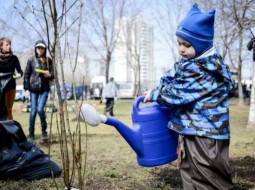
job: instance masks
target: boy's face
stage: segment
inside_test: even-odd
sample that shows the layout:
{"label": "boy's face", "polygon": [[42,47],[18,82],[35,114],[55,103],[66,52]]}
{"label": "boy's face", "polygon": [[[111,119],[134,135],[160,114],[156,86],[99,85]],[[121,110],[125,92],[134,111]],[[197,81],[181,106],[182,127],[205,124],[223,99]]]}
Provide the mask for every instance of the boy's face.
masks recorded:
{"label": "boy's face", "polygon": [[195,50],[191,44],[187,41],[182,38],[177,36],[177,41],[179,45],[179,52],[182,57],[186,60],[188,60],[194,57],[196,53],[195,54]]}

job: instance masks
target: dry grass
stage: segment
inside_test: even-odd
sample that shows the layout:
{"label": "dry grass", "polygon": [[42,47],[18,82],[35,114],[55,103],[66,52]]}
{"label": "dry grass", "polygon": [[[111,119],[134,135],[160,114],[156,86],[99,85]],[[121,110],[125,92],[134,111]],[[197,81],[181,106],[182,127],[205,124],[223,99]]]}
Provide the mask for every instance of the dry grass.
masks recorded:
{"label": "dry grass", "polygon": [[[85,189],[92,190],[118,189],[127,190],[168,190],[172,189],[176,190],[181,189],[181,180],[175,162],[163,166],[151,168],[145,168],[138,165],[136,161],[136,155],[120,135],[116,131],[113,127],[102,124],[98,127],[88,127],[88,133],[86,137],[85,132],[85,126],[83,129],[83,139],[87,138],[88,142],[88,146],[87,153],[88,157],[86,173],[86,185]],[[255,189],[255,182],[254,131],[247,131],[245,128],[249,109],[248,106],[238,107],[235,105],[231,105],[231,130],[232,135],[230,151],[231,161],[231,169],[234,183],[241,189]],[[23,181],[0,181],[0,189],[7,190],[21,190],[25,189],[36,190],[44,190],[57,189],[54,185],[52,179],[45,179],[31,182]],[[118,100],[115,109],[115,113],[116,117],[128,125],[132,125],[130,115],[132,100]],[[15,113],[14,118],[21,123],[23,129],[26,134],[28,133],[28,113]],[[51,144],[51,157],[61,165],[60,149],[58,143]],[[36,126],[37,142],[39,142],[40,132],[40,125],[39,118],[37,118]],[[89,101],[89,103],[94,104],[102,114],[103,106],[97,101]],[[64,189],[63,178],[56,179],[59,189]],[[57,137],[55,123],[53,126],[53,135]],[[38,145],[47,153],[48,151],[47,147]],[[75,128],[77,122],[71,121],[72,128]],[[73,113],[69,112],[71,120],[76,116]]]}

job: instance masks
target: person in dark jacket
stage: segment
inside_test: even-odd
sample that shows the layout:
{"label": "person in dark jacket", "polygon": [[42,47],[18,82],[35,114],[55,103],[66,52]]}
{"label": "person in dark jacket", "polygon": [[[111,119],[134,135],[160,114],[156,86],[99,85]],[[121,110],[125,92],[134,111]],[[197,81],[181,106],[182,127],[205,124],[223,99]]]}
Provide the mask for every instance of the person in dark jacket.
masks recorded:
{"label": "person in dark jacket", "polygon": [[195,4],[190,10],[187,15],[179,25],[176,32],[177,40],[179,47],[179,52],[181,59],[175,64],[174,69],[168,72],[161,78],[161,82],[157,88],[145,92],[144,102],[156,102],[172,109],[169,119],[168,127],[180,134],[178,151],[179,155],[179,168],[182,179],[183,189],[187,190],[204,189],[217,189],[221,190],[234,189],[230,173],[229,158],[230,130],[229,125],[229,107],[228,92],[232,89],[234,84],[228,66],[224,64],[223,60],[213,45],[215,9],[204,13]]}
{"label": "person in dark jacket", "polygon": [[[10,39],[6,37],[2,37],[0,40],[0,81],[1,85],[0,98],[0,105],[1,103],[0,110],[0,119],[3,120],[13,120],[12,109],[15,98],[16,92],[16,80],[14,79],[17,79],[23,76],[23,72],[21,68],[19,60],[15,54],[14,56],[11,47],[11,39]],[[15,75],[15,71],[16,69],[17,73]]]}
{"label": "person in dark jacket", "polygon": [[46,43],[42,40],[38,40],[35,45],[35,56],[30,57],[27,62],[24,77],[24,88],[27,99],[30,93],[31,109],[29,121],[29,133],[28,140],[34,140],[35,122],[37,113],[38,113],[41,121],[41,127],[42,133],[41,138],[43,141],[48,139],[47,130],[47,126],[46,115],[44,109],[47,101],[50,88],[50,81],[54,79],[54,71],[52,61],[49,57],[46,56]]}

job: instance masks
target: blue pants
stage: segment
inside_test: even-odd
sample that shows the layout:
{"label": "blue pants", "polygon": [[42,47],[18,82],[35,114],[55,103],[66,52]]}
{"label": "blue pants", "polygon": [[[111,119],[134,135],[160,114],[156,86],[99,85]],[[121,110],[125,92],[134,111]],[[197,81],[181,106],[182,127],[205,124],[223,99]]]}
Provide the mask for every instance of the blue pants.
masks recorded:
{"label": "blue pants", "polygon": [[29,123],[29,133],[32,135],[34,135],[35,122],[37,113],[38,113],[41,121],[41,129],[43,133],[46,132],[47,127],[46,116],[44,109],[48,98],[48,92],[46,91],[39,93],[30,92],[31,104],[31,109]]}

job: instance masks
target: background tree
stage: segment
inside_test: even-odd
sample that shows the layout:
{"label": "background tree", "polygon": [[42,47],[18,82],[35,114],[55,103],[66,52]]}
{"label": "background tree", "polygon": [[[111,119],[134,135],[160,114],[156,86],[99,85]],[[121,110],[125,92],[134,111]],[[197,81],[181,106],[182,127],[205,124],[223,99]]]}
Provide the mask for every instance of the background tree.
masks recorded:
{"label": "background tree", "polygon": [[[31,28],[33,28],[39,37],[47,42],[48,46],[47,48],[53,61],[55,76],[55,88],[58,97],[59,119],[57,124],[59,132],[59,138],[63,169],[63,176],[65,185],[69,190],[72,186],[74,181],[74,176],[78,173],[79,188],[82,189],[84,184],[85,168],[86,154],[82,153],[81,146],[81,140],[80,125],[78,121],[76,130],[71,131],[68,114],[67,109],[67,105],[65,104],[66,98],[62,101],[60,86],[65,83],[65,72],[63,64],[65,58],[68,41],[68,32],[72,26],[76,23],[76,21],[81,19],[81,15],[83,3],[76,0],[70,2],[64,1],[62,2],[53,0],[43,1],[39,2],[35,2],[35,4],[28,2],[23,2],[15,4],[15,7],[21,16]],[[79,37],[80,33],[77,34],[77,50],[75,62],[75,66],[77,63],[77,59],[79,51]],[[26,16],[22,13],[23,7],[31,12],[26,12]],[[73,15],[75,19],[67,19],[69,14]],[[31,23],[36,20],[37,24],[35,25]],[[74,16],[77,12],[77,7],[81,10]],[[79,22],[78,28],[80,28],[81,22]],[[63,46],[64,51],[63,52],[61,46]],[[75,68],[74,66],[73,72],[75,72]],[[81,158],[85,155],[85,159]],[[50,129],[52,126],[51,122]]]}
{"label": "background tree", "polygon": [[[148,23],[144,20],[143,20],[141,15],[143,14],[143,13],[147,8],[149,4],[147,2],[139,3],[135,2],[137,1],[129,1],[127,6],[130,9],[126,10],[128,16],[121,18],[123,20],[121,21],[122,25],[120,29],[119,35],[117,39],[117,42],[116,47],[117,45],[119,49],[125,49],[126,55],[124,55],[126,58],[126,62],[129,68],[131,68],[132,73],[130,73],[134,78],[134,82],[135,88],[134,92],[133,97],[137,97],[138,95],[142,93],[141,90],[141,67],[142,51],[144,51],[144,48],[142,46],[142,25],[144,21],[147,25]],[[151,44],[147,44],[148,47]]]}
{"label": "background tree", "polygon": [[158,32],[159,35],[155,35],[155,39],[166,46],[170,56],[173,59],[170,62],[174,63],[178,61],[179,57],[177,42],[175,33],[178,25],[182,18],[183,19],[186,15],[186,11],[183,11],[189,9],[191,5],[190,1],[183,2],[178,0],[157,0],[154,5],[153,7],[155,7],[152,11],[152,16],[156,23],[157,27],[159,31]]}
{"label": "background tree", "polygon": [[138,94],[140,90],[141,82],[141,34],[139,26],[139,22],[136,17],[132,17],[129,19],[125,19],[126,23],[125,26],[127,27],[123,27],[125,34],[123,35],[125,39],[124,40],[126,50],[127,48],[126,54],[126,58],[128,66],[132,69],[132,73],[134,77],[135,90],[134,91],[133,97],[137,97]]}
{"label": "background tree", "polygon": [[119,34],[119,29],[121,25],[121,18],[123,17],[125,4],[125,0],[85,0],[86,8],[85,6],[85,11],[86,19],[85,17],[86,26],[86,30],[83,31],[86,39],[90,45],[99,56],[103,63],[105,72],[106,82],[108,82],[109,76],[109,69],[116,43],[116,40]]}

